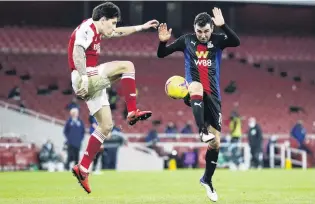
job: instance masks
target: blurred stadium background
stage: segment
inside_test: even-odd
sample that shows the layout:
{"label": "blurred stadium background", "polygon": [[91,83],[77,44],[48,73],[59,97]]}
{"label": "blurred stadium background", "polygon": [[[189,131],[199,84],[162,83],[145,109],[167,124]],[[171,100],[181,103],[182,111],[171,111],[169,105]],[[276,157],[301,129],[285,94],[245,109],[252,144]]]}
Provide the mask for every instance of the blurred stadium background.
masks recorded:
{"label": "blurred stadium background", "polygon": [[[117,1],[116,3],[122,10],[122,21],[119,25],[130,25],[141,24],[153,18],[166,23],[173,28],[173,39],[192,30],[194,16],[200,12],[206,11],[210,14],[212,7],[217,6],[222,9],[226,21],[241,38],[241,47],[225,49],[221,71],[221,85],[223,117],[222,150],[219,161],[220,167],[236,170],[249,170],[251,156],[248,142],[248,118],[255,117],[263,132],[263,151],[260,157],[262,164],[258,168],[312,168],[315,164],[315,105],[315,3],[311,1],[292,4],[278,1],[269,1],[271,4],[244,1],[226,2],[153,2],[146,1],[131,2]],[[90,17],[92,8],[100,3],[96,1],[90,2],[0,2],[0,171],[11,171],[47,169],[52,171],[51,167],[45,167],[39,154],[48,141],[54,145],[54,156],[48,160],[53,163],[64,164],[67,158],[63,129],[71,108],[79,106],[80,118],[85,122],[86,134],[81,149],[85,148],[90,124],[88,111],[83,101],[74,97],[70,83],[70,73],[67,62],[67,47],[70,34],[83,19]],[[123,142],[111,141],[105,145],[104,157],[95,169],[140,170],[154,170],[186,168],[203,168],[206,145],[199,142],[191,111],[182,101],[169,99],[164,92],[164,84],[169,77],[175,75],[184,75],[184,62],[181,52],[166,59],[157,59],[156,54],[158,39],[157,32],[152,30],[123,38],[103,41],[101,62],[116,60],[130,60],[135,64],[139,106],[153,110],[153,120],[128,128],[125,118],[125,102],[119,98],[120,87],[118,83],[109,91],[114,123],[123,138]],[[242,142],[235,153],[230,146],[232,115],[241,119]],[[164,191],[157,191],[156,198],[139,200],[138,194],[133,194],[135,203],[177,203],[169,197],[159,200]],[[23,182],[16,185],[34,182],[24,174],[7,173],[0,176],[1,181],[11,182],[16,174]],[[291,133],[292,128],[300,121],[306,130],[306,138],[298,141]],[[249,171],[248,177],[262,182],[264,178],[273,180],[276,176],[266,172],[258,179],[259,175]],[[244,182],[225,178],[234,176],[227,172],[218,170],[216,180],[225,175],[223,182]],[[197,180],[201,171],[197,170],[189,173],[178,172],[187,176],[187,182]],[[17,195],[7,193],[16,188],[12,183],[5,192],[4,198],[13,203],[18,200],[9,200]],[[295,171],[286,174],[276,171],[275,175],[284,175],[283,182],[292,175],[298,178],[303,174]],[[74,188],[74,179],[65,184],[70,174],[62,175],[64,188]],[[192,197],[183,197],[180,203],[205,201]],[[282,203],[315,203],[311,200],[289,200]],[[145,178],[152,179],[158,177],[158,173],[145,174]],[[54,200],[47,203],[73,203],[69,200]],[[141,185],[146,185],[142,176],[134,175]],[[245,197],[242,203],[250,203],[256,199]],[[111,201],[121,203],[126,202],[114,196]],[[33,202],[38,203],[44,202],[39,195]],[[239,195],[234,191],[227,193],[234,198]],[[108,160],[111,156],[115,158],[113,167]],[[120,190],[111,188],[109,192],[115,194]],[[306,184],[304,193],[308,190],[307,182],[302,182],[301,187]],[[180,194],[180,190],[175,189],[174,197]],[[129,196],[127,191],[116,196]],[[32,202],[25,193],[25,202]],[[169,174],[165,174],[164,180],[171,179]],[[95,188],[102,188],[103,184],[97,183]],[[230,200],[225,196],[226,203],[235,203]],[[190,190],[186,187],[182,187],[183,193]],[[192,132],[186,130],[191,123]],[[113,177],[120,178],[116,174],[109,172]],[[246,179],[247,174],[243,173],[240,177]],[[39,190],[30,186],[31,192]],[[38,173],[39,178],[45,177],[42,173]],[[228,187],[219,184],[219,189]],[[239,162],[235,165],[235,154]],[[260,188],[270,188],[266,184]],[[77,193],[70,193],[73,198]],[[100,181],[106,177],[105,172]],[[157,140],[150,140],[157,136]]]}

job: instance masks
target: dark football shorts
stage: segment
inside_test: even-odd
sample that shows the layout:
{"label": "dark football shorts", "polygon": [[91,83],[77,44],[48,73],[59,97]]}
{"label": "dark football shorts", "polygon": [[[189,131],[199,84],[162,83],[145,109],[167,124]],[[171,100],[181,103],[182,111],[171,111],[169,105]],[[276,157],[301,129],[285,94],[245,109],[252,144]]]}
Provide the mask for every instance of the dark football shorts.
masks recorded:
{"label": "dark football shorts", "polygon": [[221,132],[222,119],[221,108],[221,101],[217,98],[211,95],[204,93],[203,99],[204,105],[204,117],[205,125],[208,127],[210,125],[215,129],[220,132]]}

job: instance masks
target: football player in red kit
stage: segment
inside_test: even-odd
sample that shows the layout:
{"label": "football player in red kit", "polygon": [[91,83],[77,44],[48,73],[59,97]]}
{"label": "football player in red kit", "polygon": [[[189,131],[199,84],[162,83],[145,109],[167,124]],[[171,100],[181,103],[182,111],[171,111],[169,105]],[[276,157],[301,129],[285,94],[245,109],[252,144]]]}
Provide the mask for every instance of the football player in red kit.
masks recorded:
{"label": "football player in red kit", "polygon": [[127,61],[115,61],[103,63],[98,65],[98,60],[100,53],[100,42],[103,38],[120,37],[151,28],[157,28],[159,22],[154,19],[142,25],[123,27],[116,27],[117,22],[120,20],[120,9],[114,4],[110,2],[106,2],[97,6],[93,9],[92,18],[83,21],[74,31],[71,36],[68,47],[68,61],[71,71],[71,76],[72,86],[77,96],[82,97],[85,101],[91,114],[95,117],[98,123],[97,127],[90,137],[87,147],[81,162],[73,167],[72,171],[86,192],[90,194],[91,190],[88,181],[88,170],[95,156],[98,152],[104,140],[109,138],[113,125],[111,112],[106,92],[106,88],[110,87],[111,83],[119,79],[122,87],[122,94],[125,99],[128,111],[127,119],[129,124],[133,125],[140,120],[146,120],[152,115],[152,111],[141,111],[136,108],[136,96],[135,73],[134,63]]}

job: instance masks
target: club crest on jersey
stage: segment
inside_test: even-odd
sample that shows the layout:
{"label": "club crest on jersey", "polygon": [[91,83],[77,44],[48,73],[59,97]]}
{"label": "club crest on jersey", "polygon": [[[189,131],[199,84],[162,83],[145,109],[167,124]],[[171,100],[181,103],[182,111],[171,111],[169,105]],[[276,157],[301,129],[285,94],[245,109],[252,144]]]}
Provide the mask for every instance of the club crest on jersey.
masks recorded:
{"label": "club crest on jersey", "polygon": [[207,44],[207,48],[213,48],[214,46],[210,40]]}
{"label": "club crest on jersey", "polygon": [[93,49],[98,53],[100,53],[100,43],[97,43],[96,45],[95,43]]}

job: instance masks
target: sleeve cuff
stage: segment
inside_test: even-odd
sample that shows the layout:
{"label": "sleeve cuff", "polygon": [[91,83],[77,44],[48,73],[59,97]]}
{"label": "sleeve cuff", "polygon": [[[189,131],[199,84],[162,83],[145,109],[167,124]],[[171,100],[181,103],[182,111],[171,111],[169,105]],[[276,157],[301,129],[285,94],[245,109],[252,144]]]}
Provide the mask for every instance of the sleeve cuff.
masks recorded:
{"label": "sleeve cuff", "polygon": [[225,24],[224,24],[220,27],[223,29],[227,29],[227,25]]}

